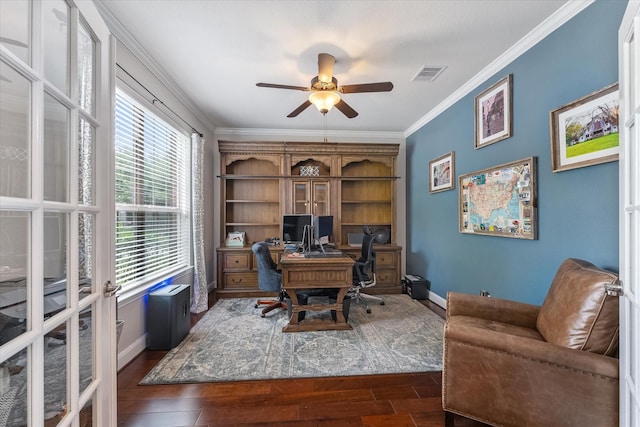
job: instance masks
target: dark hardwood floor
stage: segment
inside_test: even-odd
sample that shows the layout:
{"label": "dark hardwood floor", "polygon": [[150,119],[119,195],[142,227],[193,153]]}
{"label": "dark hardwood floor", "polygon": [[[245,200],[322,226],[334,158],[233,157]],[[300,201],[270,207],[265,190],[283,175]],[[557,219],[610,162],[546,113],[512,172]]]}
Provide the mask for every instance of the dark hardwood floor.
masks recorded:
{"label": "dark hardwood floor", "polygon": [[[444,413],[441,407],[441,372],[321,378],[270,380],[215,383],[139,386],[139,381],[168,352],[146,350],[118,373],[118,426],[214,426],[219,427],[242,426],[348,427],[352,426],[381,427],[409,426],[436,427],[444,426]],[[456,427],[478,427],[486,425],[456,416]],[[436,306],[433,310],[443,315],[443,310]],[[198,316],[192,319],[192,323],[198,322]]]}

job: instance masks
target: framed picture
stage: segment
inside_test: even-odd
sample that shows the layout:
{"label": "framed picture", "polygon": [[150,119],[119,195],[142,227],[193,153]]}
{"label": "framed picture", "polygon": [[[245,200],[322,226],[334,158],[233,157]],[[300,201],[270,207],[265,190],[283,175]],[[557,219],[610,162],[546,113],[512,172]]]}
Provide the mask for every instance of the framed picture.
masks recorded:
{"label": "framed picture", "polygon": [[459,231],[463,233],[525,239],[537,239],[537,206],[536,183],[536,157],[530,157],[524,159],[496,166],[471,173],[459,176],[458,180],[459,196]]}
{"label": "framed picture", "polygon": [[452,151],[437,158],[429,162],[429,193],[434,193],[454,189],[455,187],[455,175],[454,152]]}
{"label": "framed picture", "polygon": [[475,98],[475,148],[477,149],[510,137],[512,134],[513,122],[512,103],[512,75],[510,74],[499,81],[484,91]]}
{"label": "framed picture", "polygon": [[619,97],[618,84],[615,83],[550,112],[551,154],[553,173],[618,160],[619,152],[619,132],[618,128],[619,106]]}

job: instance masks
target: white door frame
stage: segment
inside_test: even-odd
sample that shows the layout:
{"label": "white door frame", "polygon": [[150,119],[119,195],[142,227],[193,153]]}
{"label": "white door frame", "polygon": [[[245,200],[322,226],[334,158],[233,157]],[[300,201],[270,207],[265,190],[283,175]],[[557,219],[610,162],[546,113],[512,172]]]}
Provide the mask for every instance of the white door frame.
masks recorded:
{"label": "white door frame", "polygon": [[619,228],[620,254],[620,277],[624,293],[620,301],[620,409],[619,426],[624,427],[636,425],[640,422],[640,329],[638,323],[640,315],[640,132],[640,1],[630,0],[620,27],[618,36],[619,54],[620,118],[619,124],[620,132],[620,224]]}

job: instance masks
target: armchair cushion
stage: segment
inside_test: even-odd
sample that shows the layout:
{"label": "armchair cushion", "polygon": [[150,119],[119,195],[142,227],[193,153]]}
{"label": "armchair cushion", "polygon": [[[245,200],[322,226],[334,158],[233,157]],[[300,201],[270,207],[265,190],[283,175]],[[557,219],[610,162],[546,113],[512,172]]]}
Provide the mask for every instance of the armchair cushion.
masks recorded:
{"label": "armchair cushion", "polygon": [[583,350],[611,356],[616,354],[618,343],[618,298],[607,295],[605,287],[606,283],[616,283],[618,279],[616,274],[598,268],[589,262],[570,258],[563,262],[555,276],[540,311],[537,321],[537,329],[547,342],[573,349]]}

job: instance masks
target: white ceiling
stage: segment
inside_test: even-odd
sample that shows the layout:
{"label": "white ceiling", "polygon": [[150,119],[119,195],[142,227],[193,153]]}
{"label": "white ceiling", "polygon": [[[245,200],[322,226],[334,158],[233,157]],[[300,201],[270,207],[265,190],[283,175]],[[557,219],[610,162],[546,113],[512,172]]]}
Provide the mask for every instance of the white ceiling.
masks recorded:
{"label": "white ceiling", "polygon": [[[200,111],[199,117],[209,126],[234,129],[319,130],[326,128],[337,131],[410,132],[463,88],[470,90],[492,74],[503,53],[514,49],[524,39],[531,38],[571,6],[564,0],[464,0],[358,1],[162,0],[98,0],[107,10],[107,21],[117,20],[121,25],[119,37],[145,51]],[[342,98],[360,114],[351,120],[334,108],[324,117],[312,105],[294,119],[285,117],[307,99],[308,92],[256,87],[257,81],[306,87],[317,73],[317,55],[322,52],[331,53],[336,59],[334,75],[342,85],[386,81],[394,82],[392,92],[347,94]],[[410,81],[424,65],[448,67],[434,82]]]}

